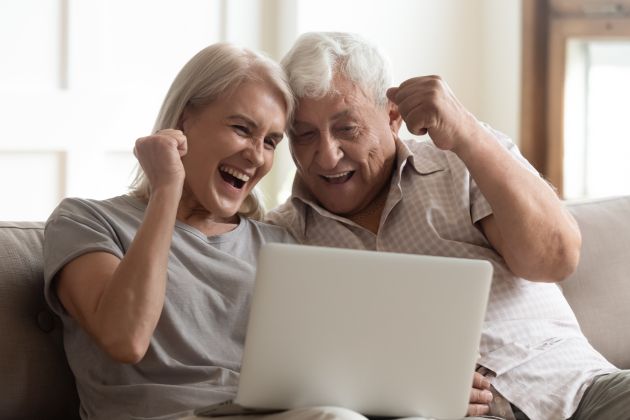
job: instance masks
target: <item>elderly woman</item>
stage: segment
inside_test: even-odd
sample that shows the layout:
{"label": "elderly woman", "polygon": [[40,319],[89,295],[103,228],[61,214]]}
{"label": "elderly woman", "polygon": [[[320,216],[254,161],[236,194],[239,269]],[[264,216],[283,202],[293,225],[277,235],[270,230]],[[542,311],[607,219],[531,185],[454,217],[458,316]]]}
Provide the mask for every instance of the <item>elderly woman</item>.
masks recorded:
{"label": "elderly woman", "polygon": [[293,241],[284,229],[255,221],[263,213],[252,189],[271,168],[274,154],[293,109],[293,98],[281,68],[267,57],[227,44],[215,44],[199,52],[185,65],[172,84],[156,121],[154,134],[137,140],[134,152],[141,167],[131,193],[105,200],[65,199],[48,219],[45,232],[45,296],[50,306],[63,320],[66,355],[74,374],[81,402],[80,412],[83,419],[162,418],[178,417],[176,413],[233,397],[235,393],[258,249],[264,242]]}

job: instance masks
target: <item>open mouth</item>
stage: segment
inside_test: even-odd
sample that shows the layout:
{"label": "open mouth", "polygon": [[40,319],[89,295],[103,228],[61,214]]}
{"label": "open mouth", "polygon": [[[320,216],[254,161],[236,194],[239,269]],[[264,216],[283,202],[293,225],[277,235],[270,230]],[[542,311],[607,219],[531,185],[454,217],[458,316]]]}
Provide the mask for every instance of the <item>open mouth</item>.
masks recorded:
{"label": "open mouth", "polygon": [[346,171],[348,172],[343,172],[338,174],[332,175],[320,175],[321,178],[328,183],[333,184],[341,184],[346,182],[347,181],[354,175],[355,171]]}
{"label": "open mouth", "polygon": [[234,187],[238,189],[242,189],[245,184],[250,178],[250,176],[240,171],[233,168],[222,165],[219,169],[222,179]]}

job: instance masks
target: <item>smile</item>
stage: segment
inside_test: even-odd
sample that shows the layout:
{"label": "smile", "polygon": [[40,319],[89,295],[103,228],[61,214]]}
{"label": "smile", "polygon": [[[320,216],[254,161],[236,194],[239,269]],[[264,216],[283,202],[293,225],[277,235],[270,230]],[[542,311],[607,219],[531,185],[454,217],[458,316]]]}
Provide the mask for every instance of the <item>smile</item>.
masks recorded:
{"label": "smile", "polygon": [[232,167],[221,165],[219,169],[222,179],[238,189],[241,189],[244,185],[250,178],[250,176]]}
{"label": "smile", "polygon": [[343,183],[347,181],[353,176],[355,171],[348,171],[337,174],[331,175],[321,175],[319,176],[327,182],[327,183],[334,184],[339,184]]}

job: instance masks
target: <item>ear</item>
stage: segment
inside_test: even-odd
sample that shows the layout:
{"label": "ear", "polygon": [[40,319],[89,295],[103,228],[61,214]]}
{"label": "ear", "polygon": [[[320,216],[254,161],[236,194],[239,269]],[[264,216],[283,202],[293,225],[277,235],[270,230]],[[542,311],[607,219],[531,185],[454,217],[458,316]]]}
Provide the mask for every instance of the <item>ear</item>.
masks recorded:
{"label": "ear", "polygon": [[187,127],[190,123],[192,119],[194,113],[190,105],[187,104],[184,108],[178,120],[177,125],[175,128],[181,131],[185,134],[187,131]]}
{"label": "ear", "polygon": [[402,122],[402,118],[399,112],[398,108],[396,104],[390,100],[388,100],[388,104],[389,122],[390,128],[393,134],[397,136],[401,126]]}

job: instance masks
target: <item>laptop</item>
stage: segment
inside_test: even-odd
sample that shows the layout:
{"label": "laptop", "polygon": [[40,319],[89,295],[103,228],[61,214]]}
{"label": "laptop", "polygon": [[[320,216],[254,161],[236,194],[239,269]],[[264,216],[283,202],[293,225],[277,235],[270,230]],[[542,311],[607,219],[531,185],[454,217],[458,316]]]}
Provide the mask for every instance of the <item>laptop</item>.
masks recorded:
{"label": "laptop", "polygon": [[195,410],[197,416],[214,416],[272,412],[310,406],[338,406],[348,408],[369,416],[459,418],[466,414],[492,275],[492,266],[488,261],[273,243],[261,248],[245,344],[238,390],[235,400]]}

